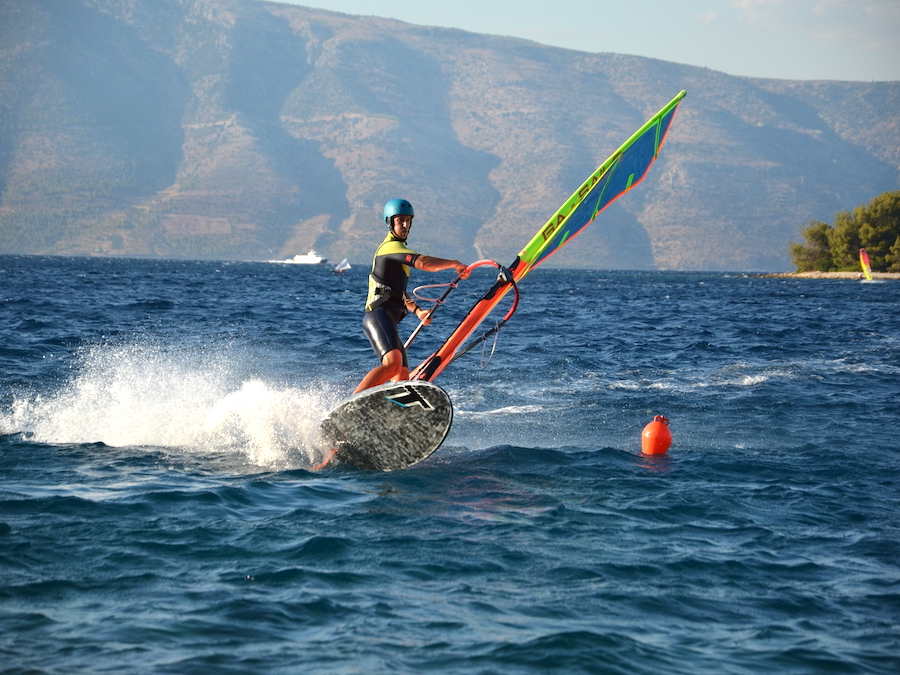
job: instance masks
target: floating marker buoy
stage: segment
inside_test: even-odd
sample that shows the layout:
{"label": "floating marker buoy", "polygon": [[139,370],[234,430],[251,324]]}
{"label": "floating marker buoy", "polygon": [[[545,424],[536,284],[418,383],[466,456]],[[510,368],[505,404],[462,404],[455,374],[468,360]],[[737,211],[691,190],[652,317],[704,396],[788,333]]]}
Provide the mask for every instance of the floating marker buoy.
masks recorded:
{"label": "floating marker buoy", "polygon": [[654,420],[645,426],[642,433],[642,453],[648,455],[665,454],[671,445],[672,440],[672,436],[668,426],[669,420],[663,416],[657,415]]}

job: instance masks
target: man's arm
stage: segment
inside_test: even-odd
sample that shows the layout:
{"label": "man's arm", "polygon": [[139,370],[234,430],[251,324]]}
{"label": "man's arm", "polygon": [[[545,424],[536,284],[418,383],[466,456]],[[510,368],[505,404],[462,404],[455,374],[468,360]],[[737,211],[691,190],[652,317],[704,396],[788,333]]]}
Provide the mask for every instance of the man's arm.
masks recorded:
{"label": "man's arm", "polygon": [[415,259],[414,268],[430,272],[436,272],[453,268],[459,276],[463,278],[467,278],[467,266],[457,260],[446,259],[430,256],[420,255]]}
{"label": "man's arm", "polygon": [[430,310],[419,307],[413,298],[407,294],[404,298],[404,303],[407,310],[412,313],[426,325],[430,325],[431,321],[431,314]]}

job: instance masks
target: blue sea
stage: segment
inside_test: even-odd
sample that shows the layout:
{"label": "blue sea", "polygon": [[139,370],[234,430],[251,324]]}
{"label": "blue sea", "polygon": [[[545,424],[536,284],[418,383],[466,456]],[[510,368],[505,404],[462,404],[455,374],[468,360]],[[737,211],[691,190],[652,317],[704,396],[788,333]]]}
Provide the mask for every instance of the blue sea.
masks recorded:
{"label": "blue sea", "polygon": [[[319,471],[318,421],[376,362],[360,326],[368,269],[333,275],[327,267],[266,263],[3,256],[0,270],[0,672],[9,673],[444,673],[453,675],[543,673],[899,673],[900,669],[900,282],[766,278],[740,274],[538,269],[521,283],[520,309],[500,333],[492,359],[490,340],[449,367],[438,379],[455,403],[454,423],[445,445],[427,460],[404,471],[377,474],[340,466]],[[426,357],[492,281],[484,267],[456,289],[409,351],[413,365]],[[669,418],[674,444],[664,457],[640,454],[641,430],[657,414]],[[414,285],[450,280],[443,275],[415,274]]]}

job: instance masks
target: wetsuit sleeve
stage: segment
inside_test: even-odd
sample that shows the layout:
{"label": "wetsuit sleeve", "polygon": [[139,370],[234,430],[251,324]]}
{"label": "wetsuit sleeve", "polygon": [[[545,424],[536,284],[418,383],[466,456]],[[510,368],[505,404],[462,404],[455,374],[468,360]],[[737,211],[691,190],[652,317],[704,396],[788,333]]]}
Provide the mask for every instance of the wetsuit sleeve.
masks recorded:
{"label": "wetsuit sleeve", "polygon": [[408,266],[413,267],[419,254],[411,250],[402,241],[387,241],[379,249],[376,255],[377,258],[382,258]]}

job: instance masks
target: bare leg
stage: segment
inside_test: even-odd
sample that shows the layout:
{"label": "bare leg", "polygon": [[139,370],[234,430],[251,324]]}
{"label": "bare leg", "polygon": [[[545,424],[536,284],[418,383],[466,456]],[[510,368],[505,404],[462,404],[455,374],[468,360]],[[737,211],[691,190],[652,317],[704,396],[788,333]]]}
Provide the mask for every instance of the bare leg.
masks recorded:
{"label": "bare leg", "polygon": [[409,380],[409,368],[401,365],[401,369],[399,374],[392,377],[389,381],[395,382]]}
{"label": "bare leg", "polygon": [[374,368],[365,375],[355,390],[354,394],[369,388],[383,384],[389,381],[398,381],[402,379],[408,379],[408,368],[403,367],[403,358],[400,349],[393,349],[382,357],[382,364]]}

